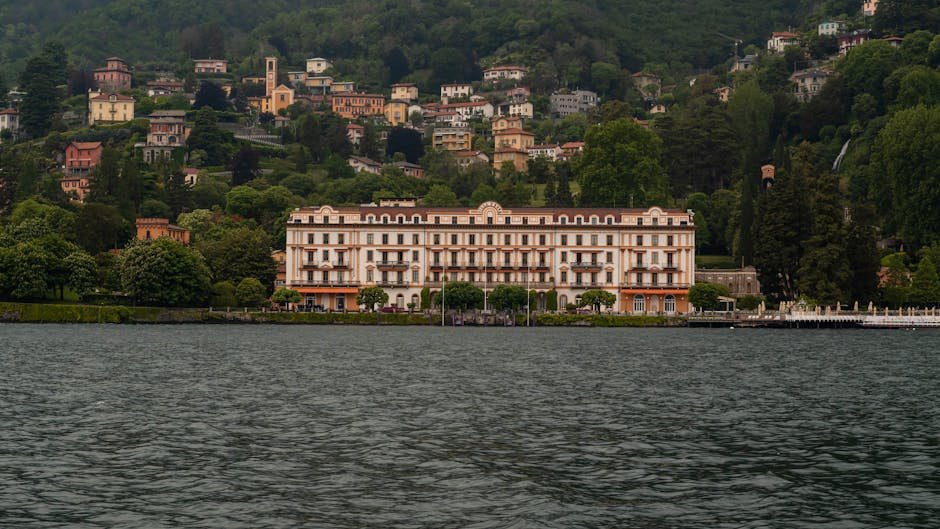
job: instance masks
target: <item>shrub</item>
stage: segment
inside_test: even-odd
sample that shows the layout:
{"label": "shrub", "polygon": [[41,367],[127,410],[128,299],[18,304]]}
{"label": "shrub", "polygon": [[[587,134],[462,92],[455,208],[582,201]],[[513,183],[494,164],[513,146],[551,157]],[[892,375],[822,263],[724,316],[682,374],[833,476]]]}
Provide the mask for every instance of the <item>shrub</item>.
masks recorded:
{"label": "shrub", "polygon": [[242,280],[236,288],[236,296],[238,305],[249,307],[256,307],[264,303],[266,290],[260,281],[254,278],[249,277]]}

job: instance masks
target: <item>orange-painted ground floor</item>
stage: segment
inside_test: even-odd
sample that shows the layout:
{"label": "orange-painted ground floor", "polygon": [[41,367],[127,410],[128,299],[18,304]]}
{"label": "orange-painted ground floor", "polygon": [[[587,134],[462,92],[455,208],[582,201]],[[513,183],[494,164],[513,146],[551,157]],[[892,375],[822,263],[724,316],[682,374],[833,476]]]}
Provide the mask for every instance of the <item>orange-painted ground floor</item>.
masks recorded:
{"label": "orange-painted ground floor", "polygon": [[[621,289],[614,310],[629,314],[680,314],[689,312],[688,289]],[[361,308],[356,303],[359,288],[354,287],[300,287],[295,288],[303,297],[300,306],[308,310],[347,311],[357,311]],[[420,289],[392,289],[385,289],[389,296],[388,306],[404,310],[411,304],[416,308],[420,307]],[[563,310],[568,303],[578,303],[580,291],[559,291],[557,301],[558,310]],[[548,304],[546,292],[539,291],[533,309],[546,311]],[[432,295],[440,289],[433,289]]]}

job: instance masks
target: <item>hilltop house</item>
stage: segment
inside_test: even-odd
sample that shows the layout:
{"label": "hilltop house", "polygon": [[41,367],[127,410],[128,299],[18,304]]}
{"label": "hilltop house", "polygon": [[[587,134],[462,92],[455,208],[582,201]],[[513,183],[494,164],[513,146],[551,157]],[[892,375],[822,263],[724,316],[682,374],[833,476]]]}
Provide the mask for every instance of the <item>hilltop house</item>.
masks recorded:
{"label": "hilltop house", "polygon": [[405,175],[420,179],[424,178],[425,171],[421,166],[416,164],[410,163],[406,161],[392,163],[392,165],[400,169]]}
{"label": "hilltop house", "polygon": [[631,76],[633,84],[645,99],[653,99],[657,98],[661,95],[662,83],[660,76],[656,74],[648,72],[637,72]]}
{"label": "hilltop house", "polygon": [[527,150],[515,148],[498,148],[494,149],[493,163],[493,167],[497,172],[501,171],[504,163],[511,163],[517,171],[526,172],[529,157]]}
{"label": "hilltop house", "polygon": [[209,58],[211,59],[200,59],[194,60],[194,73],[227,73],[227,60],[219,60]]}
{"label": "hilltop house", "polygon": [[385,109],[385,103],[384,96],[380,94],[356,93],[351,93],[347,94],[335,94],[332,98],[332,111],[345,119],[354,119],[362,117],[375,116],[383,116]]}
{"label": "hilltop house", "polygon": [[89,95],[89,106],[88,121],[89,125],[93,125],[97,123],[109,124],[125,122],[132,120],[134,116],[135,101],[133,97],[115,93],[101,93],[91,92]]}
{"label": "hilltop house", "polygon": [[0,133],[9,130],[11,134],[15,134],[19,127],[19,115],[17,111],[11,108],[8,108],[0,110]]}
{"label": "hilltop house", "polygon": [[799,101],[804,102],[808,101],[819,94],[826,82],[833,74],[831,71],[814,68],[795,72],[791,75],[790,79],[794,84],[794,93]]}
{"label": "hilltop house", "polygon": [[862,14],[865,16],[874,16],[877,12],[879,0],[867,0],[863,3]]}
{"label": "hilltop house", "polygon": [[136,225],[137,239],[142,240],[151,240],[163,237],[168,237],[185,245],[188,245],[190,241],[190,231],[177,225],[170,224],[169,219],[163,218],[138,218],[135,223]]}
{"label": "hilltop house", "polygon": [[459,170],[465,170],[476,165],[488,165],[490,162],[490,158],[484,153],[480,151],[470,150],[462,150],[453,153],[456,159]]}
{"label": "hilltop house", "polygon": [[484,101],[466,101],[468,102],[447,103],[439,106],[439,112],[454,112],[465,118],[478,117],[492,118],[494,114],[494,108],[491,103]]}
{"label": "hilltop house", "polygon": [[311,73],[317,75],[321,74],[334,66],[329,60],[319,57],[315,58],[307,59],[306,64],[306,69],[307,73]]}
{"label": "hilltop house", "polygon": [[438,128],[436,127],[433,132],[432,139],[432,144],[435,149],[451,151],[459,151],[472,149],[473,133],[467,127],[456,127]]}
{"label": "hilltop house", "polygon": [[182,92],[184,86],[183,82],[175,79],[170,79],[162,78],[155,80],[149,81],[146,83],[148,96],[151,97],[166,96]]}
{"label": "hilltop house", "polygon": [[585,114],[598,105],[598,97],[595,92],[587,90],[576,90],[571,92],[565,91],[555,93],[550,96],[550,100],[551,112],[558,117],[564,117],[575,114]]}
{"label": "hilltop house", "polygon": [[[535,144],[535,134],[521,129],[504,129],[494,133],[494,144],[496,148],[506,148],[519,149],[523,150],[527,149]],[[527,150],[525,155],[528,156]]]}
{"label": "hilltop house", "polygon": [[440,88],[441,99],[444,103],[451,99],[468,98],[473,94],[473,86],[469,83],[449,83],[447,84],[442,84]]}
{"label": "hilltop house", "polygon": [[837,38],[839,50],[839,55],[844,56],[853,48],[859,46],[870,39],[871,31],[870,29],[860,29],[841,35]]}
{"label": "hilltop house", "polygon": [[800,45],[800,38],[798,34],[790,32],[773,32],[771,38],[767,43],[767,50],[772,53],[783,53],[786,47],[791,46],[796,46]]}
{"label": "hilltop house", "polygon": [[498,113],[501,115],[517,116],[529,119],[534,118],[534,107],[531,102],[526,101],[524,102],[509,102],[498,105]]}
{"label": "hilltop house", "polygon": [[839,21],[823,21],[818,26],[818,35],[823,36],[833,36],[845,31],[846,27],[845,22]]}
{"label": "hilltop house", "polygon": [[392,126],[397,126],[402,125],[408,122],[409,115],[408,112],[408,102],[400,100],[392,100],[385,104],[384,114],[387,122]]}
{"label": "hilltop house", "polygon": [[733,73],[750,70],[756,65],[758,56],[756,54],[747,55],[742,58],[736,58],[732,66],[730,71]]}
{"label": "hilltop house", "polygon": [[398,83],[392,85],[391,98],[393,100],[397,100],[409,102],[417,100],[419,96],[418,87],[413,83]]}
{"label": "hilltop house", "polygon": [[546,145],[533,145],[528,147],[527,150],[529,158],[537,158],[542,157],[554,162],[562,153],[561,148],[555,144],[548,144]]}
{"label": "hilltop house", "polygon": [[66,147],[64,172],[60,184],[61,188],[70,198],[82,201],[90,190],[90,172],[99,165],[103,149],[102,142],[72,142]]}
{"label": "hilltop house", "polygon": [[505,80],[521,80],[525,78],[528,73],[528,68],[523,66],[513,65],[503,65],[485,69],[483,72],[483,78],[484,82],[492,83]]}
{"label": "hilltop house", "polygon": [[129,90],[131,87],[132,75],[126,61],[118,57],[111,57],[106,60],[106,66],[93,70],[93,78],[98,90],[106,92],[115,92],[123,90]]}
{"label": "hilltop house", "polygon": [[352,145],[359,145],[363,136],[364,132],[364,126],[352,123],[348,123],[347,126],[347,136],[349,140]]}
{"label": "hilltop house", "polygon": [[514,128],[521,129],[523,126],[523,118],[520,116],[512,116],[504,115],[494,118],[491,122],[491,129],[494,134],[499,131]]}
{"label": "hilltop house", "polygon": [[382,169],[382,164],[368,158],[359,156],[351,156],[348,160],[348,164],[357,172],[365,172],[375,174],[380,174]]}
{"label": "hilltop house", "polygon": [[174,159],[181,164],[184,160],[185,143],[190,131],[185,122],[186,111],[180,110],[159,110],[149,116],[149,131],[147,136],[146,143],[135,145],[141,149],[143,161],[148,164],[160,160],[167,160]]}

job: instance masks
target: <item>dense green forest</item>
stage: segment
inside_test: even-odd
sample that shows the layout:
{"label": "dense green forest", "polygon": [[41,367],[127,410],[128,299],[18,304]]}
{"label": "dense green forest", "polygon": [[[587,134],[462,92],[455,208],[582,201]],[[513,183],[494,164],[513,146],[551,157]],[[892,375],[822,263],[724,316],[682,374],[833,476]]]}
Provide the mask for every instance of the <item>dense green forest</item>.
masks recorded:
{"label": "dense green forest", "polygon": [[[382,83],[411,74],[452,76],[451,81],[478,76],[477,62],[518,61],[532,65],[543,63],[547,74],[574,85],[584,80],[592,63],[604,60],[634,72],[648,66],[681,74],[723,62],[732,54],[733,42],[720,34],[758,44],[771,30],[799,24],[808,8],[799,0],[705,0],[690,2],[683,0],[514,0],[427,0],[408,2],[361,0],[207,0],[195,3],[181,0],[54,0],[39,2],[0,0],[0,13],[4,34],[0,47],[0,61],[9,77],[49,38],[65,42],[73,65],[95,65],[107,56],[119,55],[137,65],[174,64],[190,55],[214,54],[242,62],[276,51],[296,66],[313,54],[335,59],[340,70],[365,84]],[[205,33],[217,33],[216,38],[200,39]]]}

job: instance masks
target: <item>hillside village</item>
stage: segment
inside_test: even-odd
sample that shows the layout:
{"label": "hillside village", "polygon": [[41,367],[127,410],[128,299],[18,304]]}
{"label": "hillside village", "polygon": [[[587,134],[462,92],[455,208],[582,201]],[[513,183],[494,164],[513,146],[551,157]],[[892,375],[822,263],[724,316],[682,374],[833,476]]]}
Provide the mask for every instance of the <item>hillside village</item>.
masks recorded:
{"label": "hillside village", "polygon": [[[63,47],[48,46],[27,65],[18,87],[11,87],[0,102],[0,141],[21,182],[6,184],[8,214],[19,201],[37,199],[35,207],[65,208],[69,215],[90,209],[81,205],[113,209],[123,219],[104,229],[107,235],[91,247],[96,251],[117,250],[136,236],[160,232],[190,244],[190,231],[210,228],[205,223],[252,221],[240,228],[259,230],[259,240],[271,238],[267,249],[283,252],[283,228],[278,227],[288,209],[315,204],[375,204],[385,199],[415,199],[425,207],[475,206],[489,201],[512,207],[675,206],[699,212],[697,250],[725,268],[733,296],[763,293],[782,299],[804,289],[778,283],[780,272],[771,273],[762,261],[759,211],[779,171],[792,172],[790,157],[799,157],[800,142],[815,142],[812,165],[849,165],[838,185],[852,208],[854,151],[845,152],[861,129],[851,132],[845,117],[835,115],[835,89],[853,75],[848,66],[855,49],[878,50],[885,45],[900,57],[922,52],[926,57],[938,43],[929,32],[876,30],[879,0],[864,2],[859,12],[807,24],[802,32],[791,28],[770,33],[760,47],[728,36],[729,60],[709,70],[680,78],[667,71],[592,68],[593,86],[532,85],[534,65],[488,59],[479,65],[479,79],[440,83],[432,93],[426,83],[404,81],[362,88],[359,81],[316,52],[299,64],[273,53],[262,57],[194,57],[181,68],[144,70],[117,56],[106,57],[91,71],[72,70],[67,83],[50,85],[50,69],[66,74],[68,66]],[[647,184],[623,184],[617,189],[592,183],[592,166],[618,147],[603,132],[621,121],[642,132],[628,132],[657,167],[635,177]],[[764,105],[762,97],[772,97],[772,126],[758,144],[747,146],[747,135],[735,116],[743,105]],[[857,94],[851,108],[852,127],[862,127],[886,108],[880,92]],[[877,237],[882,252],[927,247],[936,235],[883,233]],[[891,279],[891,263],[876,266],[855,299],[873,295]],[[644,164],[623,159],[621,173],[626,182]],[[862,121],[854,116],[859,104],[875,99]],[[260,277],[268,289],[278,281],[269,270]],[[618,97],[606,96],[604,86],[620,86]],[[192,234],[195,243],[208,234]]]}

